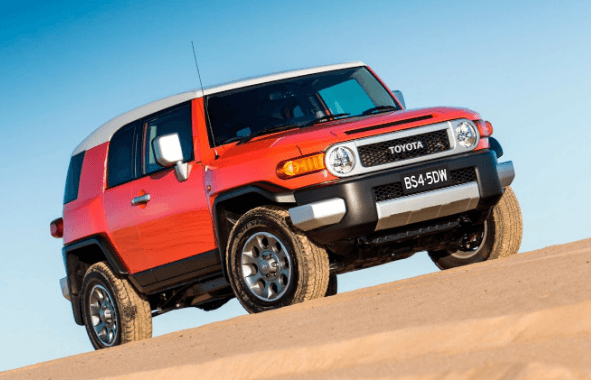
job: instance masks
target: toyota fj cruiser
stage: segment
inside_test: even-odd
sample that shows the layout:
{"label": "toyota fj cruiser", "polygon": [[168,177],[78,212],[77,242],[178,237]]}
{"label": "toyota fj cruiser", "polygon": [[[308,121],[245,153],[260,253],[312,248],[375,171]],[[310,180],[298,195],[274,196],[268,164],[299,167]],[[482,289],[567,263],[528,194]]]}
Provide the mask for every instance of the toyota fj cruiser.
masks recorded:
{"label": "toyota fj cruiser", "polygon": [[493,126],[471,110],[443,107],[407,110],[401,92],[391,92],[367,65],[357,62],[288,72],[259,77],[175,95],[129,111],[103,124],[74,150],[67,175],[63,215],[51,223],[51,235],[64,238],[63,257],[67,276],[60,281],[63,294],[71,303],[76,324],[85,325],[92,344],[97,349],[151,337],[153,317],[173,309],[195,307],[205,310],[217,309],[235,296],[250,313],[274,309],[337,293],[337,275],[409,257],[424,250],[441,270],[516,254],[521,243],[522,223],[518,202],[510,186],[515,174],[511,162],[498,163],[502,148],[492,136]]}

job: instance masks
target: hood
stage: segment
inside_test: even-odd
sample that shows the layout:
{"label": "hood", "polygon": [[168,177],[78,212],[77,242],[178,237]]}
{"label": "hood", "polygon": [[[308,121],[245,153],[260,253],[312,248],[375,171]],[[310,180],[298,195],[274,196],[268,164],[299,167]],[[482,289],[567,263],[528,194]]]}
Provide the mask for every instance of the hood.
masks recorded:
{"label": "hood", "polygon": [[264,150],[275,149],[290,151],[296,148],[303,155],[316,153],[325,149],[328,145],[343,141],[352,140],[441,122],[461,118],[476,120],[480,119],[480,115],[468,109],[445,107],[433,107],[420,109],[406,110],[367,116],[344,119],[323,123],[310,127],[281,132],[259,137],[244,144],[227,147],[223,154],[224,158],[229,158],[236,155],[251,154]]}

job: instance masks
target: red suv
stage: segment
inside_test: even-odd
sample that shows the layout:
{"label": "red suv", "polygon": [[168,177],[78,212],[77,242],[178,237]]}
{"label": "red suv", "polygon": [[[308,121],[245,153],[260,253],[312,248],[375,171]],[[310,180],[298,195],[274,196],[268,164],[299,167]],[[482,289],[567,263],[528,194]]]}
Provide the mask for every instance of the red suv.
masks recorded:
{"label": "red suv", "polygon": [[445,269],[515,254],[521,244],[522,224],[519,205],[510,187],[514,174],[512,162],[498,163],[503,149],[491,135],[493,126],[471,110],[445,107],[406,110],[401,92],[392,93],[368,66],[358,62],[273,74],[180,94],[154,102],[115,117],[98,128],[73,151],[67,177],[62,217],[51,223],[52,236],[64,238],[63,256],[67,277],[60,281],[64,296],[71,301],[75,322],[85,326],[94,348],[102,348],[151,337],[152,317],[177,308],[217,309],[235,296],[249,313],[269,310],[337,293],[336,275],[409,257],[425,250],[439,268]]}

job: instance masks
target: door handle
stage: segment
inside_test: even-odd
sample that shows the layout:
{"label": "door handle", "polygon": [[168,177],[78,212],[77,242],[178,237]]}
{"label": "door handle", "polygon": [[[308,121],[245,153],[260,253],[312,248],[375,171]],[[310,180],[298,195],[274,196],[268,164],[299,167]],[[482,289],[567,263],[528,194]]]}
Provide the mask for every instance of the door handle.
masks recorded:
{"label": "door handle", "polygon": [[142,204],[144,204],[150,201],[150,194],[146,194],[139,196],[132,199],[131,204],[132,206],[136,206]]}

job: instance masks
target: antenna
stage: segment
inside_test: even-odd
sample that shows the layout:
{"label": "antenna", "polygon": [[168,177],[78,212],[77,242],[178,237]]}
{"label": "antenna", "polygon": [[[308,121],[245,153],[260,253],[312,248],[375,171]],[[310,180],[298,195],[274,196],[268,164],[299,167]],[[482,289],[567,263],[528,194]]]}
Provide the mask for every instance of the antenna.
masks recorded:
{"label": "antenna", "polygon": [[194,46],[193,41],[191,41],[196,67],[197,70],[200,83],[202,94],[204,97],[203,91],[203,87],[202,83],[199,69],[196,56],[195,50]]}
{"label": "antenna", "polygon": [[[211,124],[207,108],[205,101],[205,97],[202,82],[198,65],[194,46],[193,41],[191,41],[196,67],[197,70],[200,83],[203,100],[203,108],[204,118],[207,118],[206,119],[210,129],[211,128]],[[217,151],[215,151],[215,156],[216,160],[218,158]]]}

